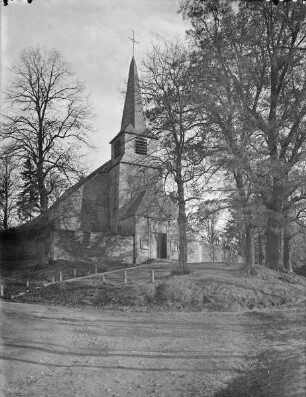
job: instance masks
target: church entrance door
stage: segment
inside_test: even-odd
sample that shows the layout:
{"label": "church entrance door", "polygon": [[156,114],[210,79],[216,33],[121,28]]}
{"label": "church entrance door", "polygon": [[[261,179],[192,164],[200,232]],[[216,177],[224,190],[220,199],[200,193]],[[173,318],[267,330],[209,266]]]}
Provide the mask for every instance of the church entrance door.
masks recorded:
{"label": "church entrance door", "polygon": [[158,233],[157,244],[157,257],[162,259],[166,259],[167,257],[167,234],[165,233]]}

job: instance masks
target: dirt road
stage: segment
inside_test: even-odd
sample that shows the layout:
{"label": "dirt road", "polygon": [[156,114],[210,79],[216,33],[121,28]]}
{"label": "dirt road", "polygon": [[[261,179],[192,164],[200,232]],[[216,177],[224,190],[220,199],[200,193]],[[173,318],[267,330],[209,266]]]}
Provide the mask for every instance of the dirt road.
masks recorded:
{"label": "dirt road", "polygon": [[173,397],[218,396],[251,396],[265,396],[274,397],[305,396],[305,314],[303,308],[286,311],[237,313],[140,313],[102,312],[61,307],[5,302],[1,302],[1,337],[0,358],[2,397],[69,396],[131,396],[135,397],[156,396]]}

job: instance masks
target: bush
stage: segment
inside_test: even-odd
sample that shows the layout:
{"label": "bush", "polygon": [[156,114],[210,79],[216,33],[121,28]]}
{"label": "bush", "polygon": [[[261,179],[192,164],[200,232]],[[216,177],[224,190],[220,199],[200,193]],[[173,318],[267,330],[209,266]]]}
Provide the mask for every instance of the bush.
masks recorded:
{"label": "bush", "polygon": [[171,270],[171,276],[178,276],[185,275],[193,273],[192,271],[187,268],[183,270],[184,269],[178,268]]}

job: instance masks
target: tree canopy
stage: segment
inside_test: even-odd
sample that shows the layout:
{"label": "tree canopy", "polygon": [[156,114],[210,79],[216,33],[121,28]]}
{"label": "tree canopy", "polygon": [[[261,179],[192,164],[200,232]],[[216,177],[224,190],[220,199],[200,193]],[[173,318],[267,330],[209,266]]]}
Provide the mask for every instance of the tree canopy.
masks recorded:
{"label": "tree canopy", "polygon": [[210,130],[215,134],[217,141],[223,150],[224,164],[232,171],[243,205],[247,223],[249,223],[251,244],[254,230],[254,209],[264,205],[266,217],[266,264],[272,268],[279,269],[283,266],[282,247],[282,238],[286,225],[286,219],[293,194],[298,194],[301,179],[297,177],[297,170],[303,175],[306,141],[306,66],[305,62],[306,10],[301,3],[287,2],[277,6],[269,2],[187,0],[182,2],[181,13],[191,21],[192,27],[188,34],[194,49],[196,67],[201,69],[202,110],[208,117]]}
{"label": "tree canopy", "polygon": [[10,145],[12,155],[24,161],[30,159],[34,167],[41,212],[46,213],[50,199],[56,189],[62,189],[67,186],[63,181],[70,181],[82,175],[82,168],[79,159],[79,152],[81,145],[89,145],[88,136],[92,114],[83,85],[76,78],[69,67],[57,50],[43,51],[39,49],[30,48],[23,51],[18,61],[12,66],[11,70],[13,77],[7,91],[5,121],[2,136]]}

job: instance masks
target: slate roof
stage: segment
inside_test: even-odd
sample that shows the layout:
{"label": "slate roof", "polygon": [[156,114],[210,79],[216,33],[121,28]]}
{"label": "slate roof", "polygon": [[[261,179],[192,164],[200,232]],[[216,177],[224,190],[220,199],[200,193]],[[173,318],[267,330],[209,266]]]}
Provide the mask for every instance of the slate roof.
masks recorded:
{"label": "slate roof", "polygon": [[122,119],[121,126],[121,131],[126,132],[138,133],[143,134],[146,129],[146,121],[145,116],[143,110],[143,104],[140,90],[140,86],[139,81],[136,64],[134,57],[133,57],[130,64],[128,80],[127,89]]}
{"label": "slate roof", "polygon": [[148,190],[143,190],[137,197],[135,201],[131,205],[120,219],[123,220],[132,216],[139,215],[155,217],[167,219],[173,217],[173,203],[172,205],[168,196],[164,195],[162,197],[156,198],[152,200],[147,196],[146,200],[144,200],[145,196],[149,194]]}
{"label": "slate roof", "polygon": [[140,205],[141,204],[146,192],[146,190],[145,190],[141,192],[131,206],[130,206],[121,219],[125,219],[132,216],[136,215]]}
{"label": "slate roof", "polygon": [[72,194],[76,191],[82,186],[84,185],[98,174],[101,173],[107,173],[113,166],[113,165],[118,163],[123,156],[121,156],[117,158],[116,157],[115,161],[111,160],[108,161],[88,175],[88,176],[83,178],[78,182],[74,185],[66,190],[65,191],[50,207],[48,211],[66,199]]}

